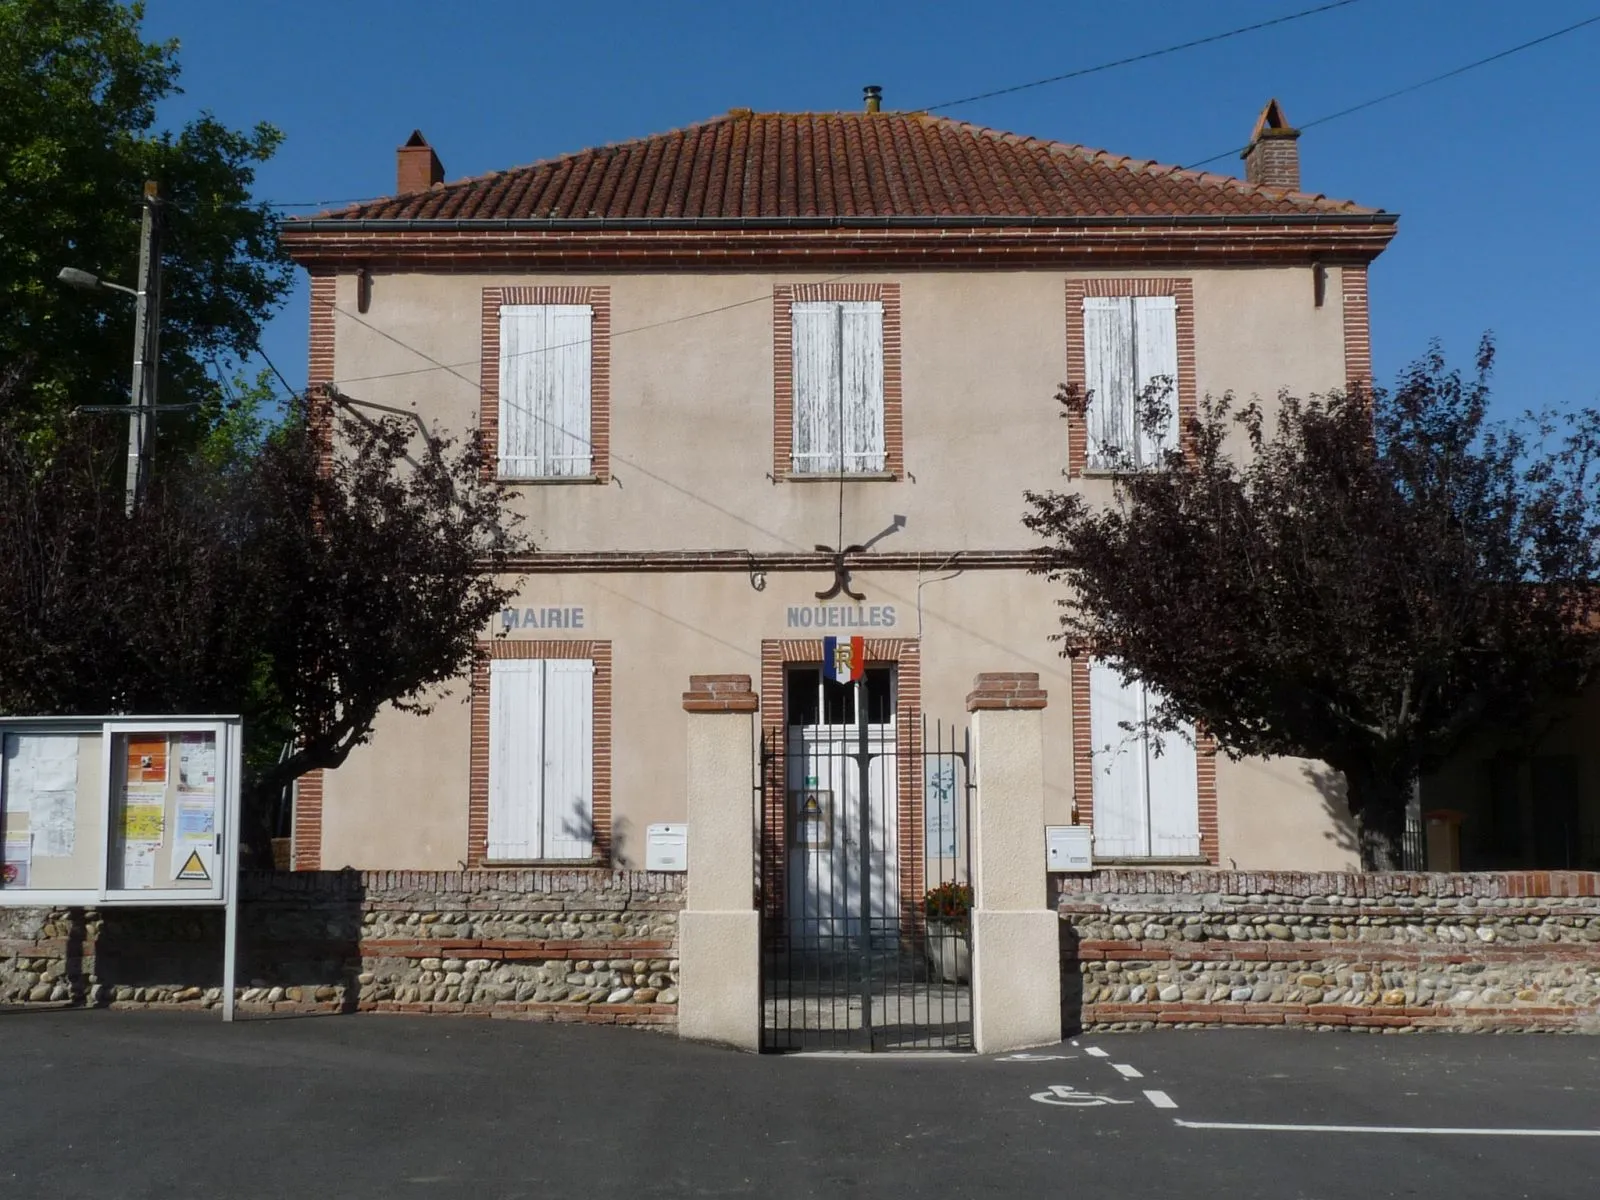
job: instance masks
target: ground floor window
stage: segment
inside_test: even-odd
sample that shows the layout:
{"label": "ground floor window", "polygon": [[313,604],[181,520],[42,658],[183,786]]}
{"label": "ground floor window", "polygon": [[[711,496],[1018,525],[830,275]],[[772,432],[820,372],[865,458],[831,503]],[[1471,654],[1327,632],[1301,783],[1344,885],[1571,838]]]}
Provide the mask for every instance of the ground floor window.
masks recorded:
{"label": "ground floor window", "polygon": [[489,664],[489,791],[487,857],[490,861],[589,860],[594,852],[594,663],[588,659],[546,659],[496,659]]}
{"label": "ground floor window", "polygon": [[1159,704],[1161,696],[1140,682],[1127,680],[1111,665],[1096,660],[1089,665],[1090,717],[1093,758],[1093,825],[1094,853],[1097,858],[1192,858],[1201,855],[1196,747],[1193,728],[1157,737],[1145,731],[1143,724]]}

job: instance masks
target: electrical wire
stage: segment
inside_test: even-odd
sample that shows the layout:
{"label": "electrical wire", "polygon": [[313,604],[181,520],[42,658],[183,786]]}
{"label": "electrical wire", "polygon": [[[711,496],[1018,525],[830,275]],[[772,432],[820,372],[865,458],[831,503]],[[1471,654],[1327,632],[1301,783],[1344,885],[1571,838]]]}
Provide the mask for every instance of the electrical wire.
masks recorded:
{"label": "electrical wire", "polygon": [[[1455,77],[1600,22],[1600,14],[1596,14],[1566,27],[1439,74],[1304,123],[1296,128],[1304,130],[1342,118]],[[1191,170],[1244,152],[1249,147],[1239,147],[1190,164],[1183,169]]]}
{"label": "electrical wire", "polygon": [[1361,0],[1334,0],[1308,9],[1139,54],[1041,79],[916,108],[912,110],[930,112],[954,107],[1102,72],[1153,59],[1341,8],[1357,3]]}

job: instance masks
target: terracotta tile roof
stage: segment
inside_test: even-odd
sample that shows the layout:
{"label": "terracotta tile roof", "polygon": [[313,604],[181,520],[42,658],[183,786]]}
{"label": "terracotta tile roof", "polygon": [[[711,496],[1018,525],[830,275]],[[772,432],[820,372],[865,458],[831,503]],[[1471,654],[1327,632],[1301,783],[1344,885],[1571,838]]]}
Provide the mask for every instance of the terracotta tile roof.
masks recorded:
{"label": "terracotta tile roof", "polygon": [[1231,176],[1187,170],[1075,145],[1015,135],[923,113],[865,112],[766,114],[739,109],[696,125],[339,210],[313,219],[614,219],[944,217],[1029,217],[1338,214],[1360,215],[1377,212],[1345,201],[1249,184]]}

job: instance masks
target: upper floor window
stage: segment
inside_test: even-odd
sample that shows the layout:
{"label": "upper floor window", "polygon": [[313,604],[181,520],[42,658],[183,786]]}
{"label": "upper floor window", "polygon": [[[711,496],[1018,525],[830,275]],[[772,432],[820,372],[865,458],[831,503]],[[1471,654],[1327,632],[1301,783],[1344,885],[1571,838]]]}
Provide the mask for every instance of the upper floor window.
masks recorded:
{"label": "upper floor window", "polygon": [[590,304],[503,304],[499,310],[499,375],[498,464],[501,477],[516,479],[587,477],[594,473],[591,427],[591,373],[594,314]]}
{"label": "upper floor window", "polygon": [[[1088,392],[1086,419],[1088,469],[1106,470],[1147,469],[1159,465],[1163,454],[1179,445],[1177,301],[1173,296],[1108,297],[1088,296],[1083,301],[1085,385]],[[1164,422],[1154,429],[1141,417],[1146,396],[1162,402]]]}
{"label": "upper floor window", "polygon": [[885,432],[884,306],[881,300],[853,301],[795,301],[792,305],[793,404],[792,471],[798,475],[841,474],[878,474],[886,471]]}

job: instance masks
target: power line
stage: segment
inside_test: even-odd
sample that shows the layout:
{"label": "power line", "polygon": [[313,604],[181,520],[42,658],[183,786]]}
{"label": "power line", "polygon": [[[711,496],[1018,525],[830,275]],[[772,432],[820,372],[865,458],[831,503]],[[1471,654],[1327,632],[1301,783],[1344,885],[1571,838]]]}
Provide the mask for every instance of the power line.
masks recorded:
{"label": "power line", "polygon": [[340,205],[366,203],[393,198],[386,196],[364,196],[366,197],[337,198],[309,201],[286,202],[278,201],[271,201],[265,202],[267,207],[278,209],[301,208],[324,208]]}
{"label": "power line", "polygon": [[[1445,72],[1304,123],[1297,127],[1302,130],[1333,121],[1452,78],[1573,32],[1587,26],[1600,22],[1600,13],[1566,27]],[[1183,169],[1194,169],[1244,152],[1249,147],[1239,147],[1193,163]]]}
{"label": "power line", "polygon": [[1037,80],[926,106],[914,111],[936,111],[1081,77],[1156,58],[1300,19],[1347,6],[1360,0],[1335,0],[1315,7],[1159,49]]}

